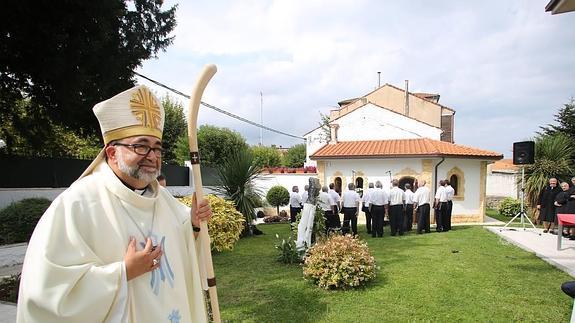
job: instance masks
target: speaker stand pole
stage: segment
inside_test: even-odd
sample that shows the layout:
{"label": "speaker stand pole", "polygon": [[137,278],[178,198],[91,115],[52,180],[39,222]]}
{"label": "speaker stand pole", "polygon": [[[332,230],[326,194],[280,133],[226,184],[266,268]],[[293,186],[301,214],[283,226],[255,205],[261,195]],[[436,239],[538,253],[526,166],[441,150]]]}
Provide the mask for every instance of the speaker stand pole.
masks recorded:
{"label": "speaker stand pole", "polygon": [[[524,170],[525,166],[522,166],[521,185],[521,206],[520,210],[505,226],[500,229],[500,232],[507,228],[517,217],[520,217],[521,225],[524,231],[526,230],[525,225],[526,227],[525,219],[527,220],[533,229],[537,229],[527,215],[525,211],[524,200],[525,193],[524,180]],[[541,235],[540,231],[538,234]],[[515,229],[511,229],[509,230],[513,230]]]}

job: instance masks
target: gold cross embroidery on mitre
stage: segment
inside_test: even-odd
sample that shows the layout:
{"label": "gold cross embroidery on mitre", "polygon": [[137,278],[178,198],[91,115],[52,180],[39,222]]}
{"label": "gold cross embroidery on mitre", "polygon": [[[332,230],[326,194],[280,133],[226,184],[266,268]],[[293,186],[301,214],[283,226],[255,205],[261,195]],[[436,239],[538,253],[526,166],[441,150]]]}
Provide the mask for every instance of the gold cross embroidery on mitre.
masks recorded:
{"label": "gold cross embroidery on mitre", "polygon": [[160,127],[161,121],[161,116],[160,109],[157,103],[152,94],[148,89],[144,88],[140,88],[133,94],[130,103],[130,107],[132,111],[136,118],[140,121],[142,126],[157,129],[161,131]]}

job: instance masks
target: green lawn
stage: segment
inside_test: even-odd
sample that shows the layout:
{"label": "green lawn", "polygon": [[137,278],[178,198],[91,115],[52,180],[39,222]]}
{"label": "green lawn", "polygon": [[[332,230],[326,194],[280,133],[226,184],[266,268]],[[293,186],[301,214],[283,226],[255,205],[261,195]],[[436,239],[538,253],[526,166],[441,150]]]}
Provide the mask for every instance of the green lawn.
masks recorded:
{"label": "green lawn", "polygon": [[[492,218],[496,219],[505,223],[506,224],[514,217],[508,217],[504,215],[499,214],[498,210],[494,209],[486,209],[486,215]],[[509,225],[515,227],[517,226],[521,226],[520,218],[518,216],[513,222],[513,223]],[[526,219],[524,219],[524,223],[526,227],[531,227],[529,223]],[[528,211],[526,211],[528,216],[530,220],[532,220]],[[536,225],[536,227],[540,228],[544,227],[541,225]]]}
{"label": "green lawn", "polygon": [[[218,281],[218,291],[223,321],[232,322],[418,322],[453,322],[457,321],[492,322],[528,321],[533,322],[569,322],[573,301],[560,290],[560,284],[572,278],[531,254],[513,246],[481,227],[456,227],[451,232],[397,237],[384,236],[381,240],[363,234],[380,267],[377,278],[366,287],[347,291],[323,291],[302,278],[302,268],[297,265],[284,265],[275,261],[275,234],[286,235],[290,232],[287,224],[259,225],[265,235],[240,240],[233,251],[214,255],[214,265]],[[366,230],[360,227],[360,234]]]}

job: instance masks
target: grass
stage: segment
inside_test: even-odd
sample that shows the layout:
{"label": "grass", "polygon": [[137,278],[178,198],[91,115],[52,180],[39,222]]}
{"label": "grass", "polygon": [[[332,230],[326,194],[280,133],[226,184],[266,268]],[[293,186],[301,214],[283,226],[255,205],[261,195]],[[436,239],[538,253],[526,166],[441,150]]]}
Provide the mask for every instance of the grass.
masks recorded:
{"label": "grass", "polygon": [[[514,217],[510,217],[503,215],[500,214],[497,209],[488,209],[490,208],[486,209],[486,215],[492,218],[496,219],[505,223],[506,224]],[[512,223],[510,226],[521,226],[520,218],[518,216]],[[530,220],[533,221],[530,212],[526,209],[526,213]],[[527,227],[531,227],[528,221],[524,219],[524,222]],[[540,224],[538,225],[534,225],[539,228],[540,228],[544,227]]]}
{"label": "grass", "polygon": [[[323,291],[302,278],[302,268],[298,265],[284,265],[275,261],[277,251],[273,248],[276,233],[286,237],[290,232],[287,224],[260,225],[265,234],[240,240],[233,251],[214,255],[214,265],[218,279],[218,291],[223,320],[230,322],[438,322],[466,321],[471,322],[502,322],[519,321],[542,322],[567,322],[574,302],[560,291],[560,284],[572,278],[531,254],[513,246],[481,227],[455,227],[451,232],[420,235],[411,234],[401,237],[384,236],[381,240],[363,234],[380,268],[376,279],[367,286],[356,290],[340,291]],[[366,230],[360,227],[360,234]]]}

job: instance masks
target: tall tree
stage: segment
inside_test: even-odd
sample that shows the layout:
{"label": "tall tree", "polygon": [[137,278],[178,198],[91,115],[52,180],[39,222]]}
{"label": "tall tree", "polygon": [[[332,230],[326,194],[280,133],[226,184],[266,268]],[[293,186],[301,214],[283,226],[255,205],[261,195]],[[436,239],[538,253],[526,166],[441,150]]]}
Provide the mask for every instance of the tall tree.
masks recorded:
{"label": "tall tree", "polygon": [[304,144],[299,144],[294,146],[289,149],[288,150],[284,158],[284,162],[285,166],[292,167],[301,167],[303,166],[306,159],[306,145]]}
{"label": "tall tree", "polygon": [[42,120],[48,120],[65,126],[78,133],[97,134],[99,127],[91,111],[94,104],[110,97],[134,85],[132,70],[141,65],[142,61],[151,58],[171,44],[173,37],[168,36],[176,25],[175,16],[176,6],[162,10],[162,1],[157,0],[53,1],[8,0],[4,2],[0,15],[0,123],[9,118],[13,119],[13,107],[24,98],[29,99],[27,115],[37,120],[38,131],[29,135],[38,137],[30,141],[38,148],[42,143],[42,136],[49,135],[51,126]]}
{"label": "tall tree", "polygon": [[199,152],[202,163],[207,166],[216,167],[222,164],[231,156],[238,151],[247,149],[248,147],[244,138],[238,132],[225,128],[208,125],[201,125],[197,131]]}
{"label": "tall tree", "polygon": [[537,200],[541,191],[547,183],[550,177],[556,177],[557,179],[569,182],[570,177],[575,173],[575,165],[571,156],[575,155],[575,145],[572,144],[572,139],[565,135],[561,134],[553,135],[541,135],[535,139],[535,163],[525,167],[525,188],[526,202],[533,207],[537,204]]}
{"label": "tall tree", "polygon": [[165,149],[165,153],[162,159],[165,164],[179,164],[178,161],[176,149],[177,143],[180,137],[187,136],[187,125],[181,102],[175,100],[168,95],[164,96],[161,101],[161,102],[165,112],[165,120],[163,132],[163,148]]}
{"label": "tall tree", "polygon": [[254,159],[254,165],[261,167],[276,167],[281,165],[282,158],[282,154],[276,149],[272,147],[262,146],[251,146],[250,149]]}
{"label": "tall tree", "polygon": [[542,134],[549,135],[553,135],[559,133],[566,135],[572,139],[575,139],[575,100],[571,99],[569,103],[564,104],[564,106],[559,109],[558,113],[554,115],[556,124],[550,124],[541,127],[542,131]]}

